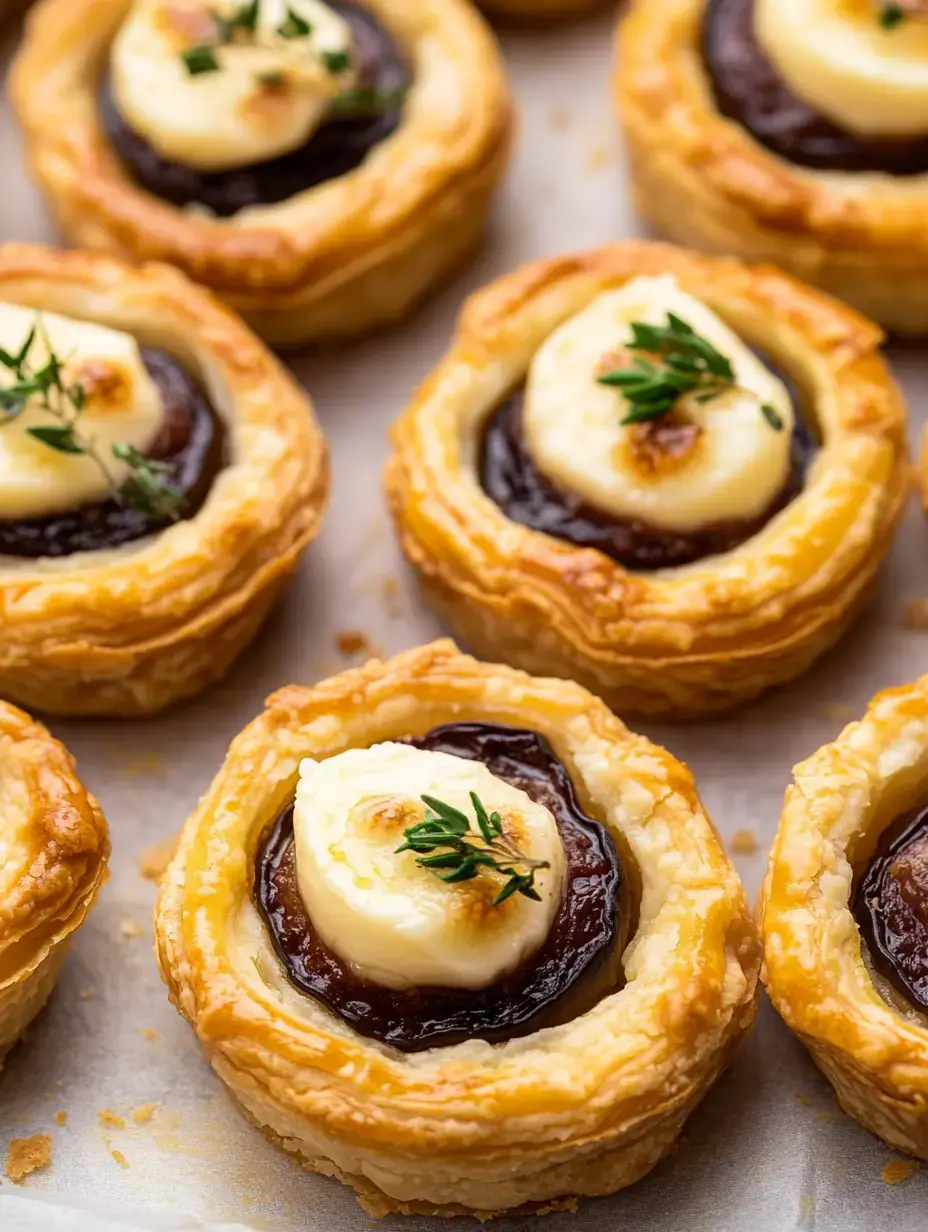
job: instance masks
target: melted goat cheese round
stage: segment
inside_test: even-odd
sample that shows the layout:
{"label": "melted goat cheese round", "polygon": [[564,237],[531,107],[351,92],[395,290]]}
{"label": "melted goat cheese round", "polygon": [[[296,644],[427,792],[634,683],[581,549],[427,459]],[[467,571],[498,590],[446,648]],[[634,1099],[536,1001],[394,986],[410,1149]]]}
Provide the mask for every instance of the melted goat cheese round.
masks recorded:
{"label": "melted goat cheese round", "polygon": [[[618,518],[643,521],[659,528],[686,531],[729,520],[749,520],[760,516],[783,488],[789,475],[794,408],[785,388],[709,308],[681,290],[672,276],[638,278],[619,290],[604,293],[552,333],[536,353],[528,375],[523,416],[525,445],[539,469],[554,483]],[[629,405],[618,389],[598,383],[597,377],[629,356],[623,349],[632,336],[631,322],[666,325],[668,311],[679,317],[731,362],[737,385],[702,404],[691,394],[681,398],[673,415],[649,425],[622,425]],[[775,431],[760,409],[765,402],[775,408],[783,427]]]}
{"label": "melted goat cheese round", "polygon": [[873,0],[757,0],[754,25],[759,43],[794,93],[837,125],[865,137],[918,136],[928,134],[928,24],[923,15],[913,13],[889,30],[879,20],[882,5]]}
{"label": "melted goat cheese round", "polygon": [[[145,453],[158,435],[164,420],[163,400],[142,360],[134,337],[99,325],[0,302],[0,347],[12,357],[18,354],[34,328],[35,334],[25,360],[25,377],[45,367],[52,352],[63,364],[62,385],[71,388],[79,384],[85,393],[79,420],[80,433],[91,440],[117,486],[129,476],[129,468],[112,454],[113,443],[132,445]],[[20,413],[4,422],[0,412],[0,518],[11,520],[49,515],[108,497],[112,491],[99,465],[91,457],[59,452],[31,436],[29,429],[61,427],[61,421],[43,407],[41,396],[33,393]],[[18,383],[15,372],[7,365],[0,368],[0,387],[8,388]],[[62,396],[53,390],[48,396],[54,403]]]}
{"label": "melted goat cheese round", "polygon": [[[560,902],[566,877],[564,852],[556,822],[549,811],[475,761],[390,742],[348,751],[321,762],[302,762],[294,814],[295,852],[299,889],[308,912],[323,941],[361,976],[391,989],[424,986],[484,988],[519,966],[546,938]],[[506,882],[500,875],[484,869],[476,879],[449,885],[419,864],[413,851],[397,853],[407,828],[424,820],[423,794],[434,796],[474,818],[469,792],[475,791],[489,812],[499,811],[506,832],[524,855],[550,863],[535,875],[540,902],[516,893],[496,907],[492,902]]]}
{"label": "melted goat cheese round", "polygon": [[[353,85],[357,77],[352,62],[352,37],[349,25],[321,0],[261,0],[254,31],[237,34],[228,42],[221,42],[216,16],[227,21],[244,8],[241,0],[209,4],[201,0],[137,0],[112,45],[111,69],[114,98],[125,120],[165,158],[202,171],[221,171],[265,161],[302,146],[317,128],[335,96]],[[198,47],[210,47],[219,69],[190,74],[182,54]],[[280,32],[291,12],[308,25],[309,32],[286,38]]]}

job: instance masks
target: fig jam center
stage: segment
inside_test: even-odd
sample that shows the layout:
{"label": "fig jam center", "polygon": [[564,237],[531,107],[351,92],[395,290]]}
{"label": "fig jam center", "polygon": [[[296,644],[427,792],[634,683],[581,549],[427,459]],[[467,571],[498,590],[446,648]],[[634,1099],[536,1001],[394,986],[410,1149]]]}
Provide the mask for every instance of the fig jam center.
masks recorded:
{"label": "fig jam center", "polygon": [[498,777],[525,791],[533,801],[548,808],[555,817],[565,851],[568,876],[564,895],[545,943],[519,969],[483,990],[427,986],[397,991],[360,978],[320,940],[298,890],[295,862],[292,805],[283,812],[258,848],[255,871],[255,902],[291,984],[319,1000],[361,1034],[409,1053],[477,1038],[497,1043],[574,1019],[622,985],[623,916],[619,905],[623,879],[615,846],[604,827],[581,812],[569,775],[544,738],[532,731],[475,723],[439,726],[420,739],[408,740],[413,746],[482,762]]}
{"label": "fig jam center", "polygon": [[[322,183],[343,176],[358,167],[374,147],[390,136],[401,122],[402,106],[398,100],[367,114],[333,119],[322,124],[302,147],[281,156],[251,166],[219,172],[201,172],[162,157],[142,135],[131,129],[116,104],[109,79],[104,82],[99,100],[101,121],[111,144],[136,183],[159,198],[180,207],[198,204],[219,217],[230,217],[245,208],[279,203]],[[329,0],[330,7],[351,26],[358,90],[375,92],[380,97],[396,100],[411,82],[403,54],[392,37],[374,16],[348,0]]]}
{"label": "fig jam center", "polygon": [[[147,456],[170,467],[164,476],[165,483],[184,500],[182,518],[193,517],[205,501],[213,481],[224,462],[225,436],[221,420],[193,378],[170,356],[162,351],[142,348],[141,357],[162,398],[165,420]],[[159,531],[170,524],[168,519],[133,509],[111,498],[50,515],[20,520],[0,520],[0,555],[25,558],[62,557],[78,552],[111,549]]]}
{"label": "fig jam center", "polygon": [[928,812],[928,808],[904,816],[892,825],[884,835],[860,885],[855,901],[854,913],[876,969],[889,980],[900,993],[919,1009],[928,1012]]}
{"label": "fig jam center", "polygon": [[928,138],[868,139],[841,128],[796,96],[758,42],[754,26],[755,0],[708,0],[703,29],[703,58],[719,112],[746,128],[758,142],[791,163],[816,169],[852,172],[881,172],[899,176],[918,175],[928,171]]}
{"label": "fig jam center", "polygon": [[[560,488],[546,478],[534,463],[525,441],[523,427],[524,388],[510,396],[490,418],[484,432],[479,461],[481,487],[511,521],[583,548],[596,548],[626,568],[641,571],[678,566],[732,550],[761,530],[769,520],[800,494],[815,444],[801,414],[802,396],[791,388],[796,413],[790,472],[787,481],[770,508],[755,520],[718,522],[691,532],[666,530],[635,519],[622,519],[589,503],[582,496]],[[687,436],[680,436],[680,425],[669,422],[643,442],[652,447],[660,446],[666,458],[669,433],[679,440],[681,449],[689,444]]]}

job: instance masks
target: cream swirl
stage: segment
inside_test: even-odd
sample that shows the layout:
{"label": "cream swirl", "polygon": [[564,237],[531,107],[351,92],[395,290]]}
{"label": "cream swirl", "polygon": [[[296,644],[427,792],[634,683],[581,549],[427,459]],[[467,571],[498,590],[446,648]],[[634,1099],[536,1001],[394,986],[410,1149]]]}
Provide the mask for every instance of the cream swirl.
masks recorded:
{"label": "cream swirl", "polygon": [[888,29],[880,20],[880,9],[887,7],[872,0],[756,0],[755,27],[759,43],[795,94],[834,123],[864,137],[916,137],[928,134],[928,22],[922,12],[905,13],[902,21]]}
{"label": "cream swirl", "polygon": [[[9,359],[17,356],[32,336],[25,358],[26,381],[47,366],[51,354],[62,363],[61,387],[81,389],[80,434],[93,443],[95,453],[104,461],[111,483],[98,462],[90,456],[61,452],[36,439],[32,430],[55,429],[63,425],[46,403],[55,408],[64,396],[60,389],[29,394],[22,409],[0,419],[0,517],[10,520],[44,516],[105,498],[130,475],[128,466],[113,455],[113,444],[132,446],[145,453],[159,433],[165,417],[162,398],[142,360],[136,340],[131,335],[98,325],[0,302],[0,344]],[[25,387],[10,363],[0,366],[0,388]]]}
{"label": "cream swirl", "polygon": [[[395,743],[383,743],[366,749],[350,750],[321,762],[302,762],[294,812],[295,857],[299,889],[307,910],[323,941],[362,976],[390,988],[429,986],[483,988],[515,969],[545,941],[560,902],[566,878],[566,858],[553,814],[519,790],[496,777],[480,762]],[[505,832],[527,856],[547,863],[534,882],[541,901],[516,894],[497,906],[493,901],[506,881],[490,870],[482,870],[476,879],[450,885],[419,864],[413,851],[397,853],[407,828],[422,821],[426,810],[421,797],[429,794],[473,816],[469,792],[475,791],[488,810],[500,812]]]}
{"label": "cream swirl", "polygon": [[[526,446],[539,469],[554,483],[618,518],[641,521],[662,529],[689,531],[729,520],[753,520],[769,508],[788,480],[794,411],[786,388],[705,304],[683,291],[672,276],[638,278],[619,290],[604,293],[549,335],[534,357],[527,380],[523,423]],[[620,392],[597,381],[606,369],[628,362],[633,321],[665,326],[669,312],[678,316],[729,360],[736,376],[733,385],[705,402],[690,393],[680,398],[672,418],[655,425],[624,425],[628,405]],[[781,429],[776,431],[760,409],[765,404],[773,409]]]}
{"label": "cream swirl", "polygon": [[111,69],[114,98],[125,120],[164,157],[202,171],[220,171],[250,165],[289,152],[305,143],[324,117],[334,98],[355,82],[351,32],[348,24],[321,0],[261,0],[254,12],[254,21],[243,25],[241,15],[248,7],[239,0],[208,4],[201,0],[137,0],[112,45]]}

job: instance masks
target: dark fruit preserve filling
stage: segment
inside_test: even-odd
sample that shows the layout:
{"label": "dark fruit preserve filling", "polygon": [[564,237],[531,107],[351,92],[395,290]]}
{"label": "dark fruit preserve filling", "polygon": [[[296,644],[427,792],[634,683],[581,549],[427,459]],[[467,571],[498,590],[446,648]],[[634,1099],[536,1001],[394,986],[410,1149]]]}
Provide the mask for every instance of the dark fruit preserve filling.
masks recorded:
{"label": "dark fruit preserve filling", "polygon": [[[246,207],[277,204],[321,183],[343,176],[358,167],[373,148],[392,134],[401,122],[403,91],[410,85],[410,76],[402,53],[388,31],[367,11],[348,0],[329,0],[331,8],[351,26],[354,43],[353,57],[357,73],[356,90],[375,96],[375,104],[364,114],[333,118],[322,124],[302,147],[264,162],[227,171],[201,172],[162,157],[142,136],[130,128],[118,109],[109,79],[104,82],[100,97],[101,118],[109,140],[135,182],[156,196],[181,207],[193,204],[203,206],[219,217],[229,217]],[[386,101],[386,105],[376,103],[376,97]]]}
{"label": "dark fruit preserve filling", "polygon": [[[225,445],[223,424],[195,381],[172,357],[161,351],[143,348],[140,355],[163,400],[165,416],[162,429],[146,456],[170,467],[164,478],[168,487],[182,498],[181,517],[192,517],[204,503],[213,481],[224,462]],[[29,558],[62,557],[78,552],[114,548],[153,533],[170,524],[168,519],[127,507],[113,498],[51,515],[19,520],[0,520],[0,555]]]}
{"label": "dark fruit preserve filling", "polygon": [[483,990],[440,987],[393,990],[360,978],[322,943],[300,897],[295,868],[292,805],[285,810],[259,845],[255,869],[255,902],[291,983],[322,1002],[360,1033],[409,1053],[477,1038],[497,1043],[572,1020],[621,986],[624,916],[621,906],[623,877],[615,847],[604,827],[581,812],[569,775],[544,738],[531,731],[478,723],[438,726],[422,738],[407,741],[416,747],[480,761],[496,776],[524,790],[532,800],[547,807],[556,819],[566,856],[568,884],[545,943],[519,969]]}
{"label": "dark fruit preserve filling", "polygon": [[719,111],[742,125],[763,145],[793,164],[824,170],[855,172],[882,172],[899,176],[918,175],[928,171],[928,138],[875,139],[858,136],[837,125],[797,97],[757,41],[754,23],[755,0],[708,0],[703,29],[703,57]]}
{"label": "dark fruit preserve filling", "polygon": [[[524,388],[512,394],[490,418],[485,429],[479,461],[481,485],[486,493],[511,521],[583,548],[596,548],[626,568],[643,571],[682,565],[733,549],[756,534],[778,512],[800,494],[815,443],[800,414],[800,402],[795,396],[796,418],[792,441],[792,461],[788,480],[768,510],[755,520],[721,522],[693,531],[680,532],[662,529],[638,520],[624,520],[585,501],[581,496],[556,486],[540,472],[526,446],[523,431]],[[669,415],[666,421],[640,426],[666,438],[655,443],[662,449],[674,448],[666,434],[682,431],[685,426],[675,423]]]}
{"label": "dark fruit preserve filling", "polygon": [[886,831],[859,887],[854,904],[854,914],[876,969],[890,981],[897,990],[917,1008],[928,1012],[928,807],[903,816]]}

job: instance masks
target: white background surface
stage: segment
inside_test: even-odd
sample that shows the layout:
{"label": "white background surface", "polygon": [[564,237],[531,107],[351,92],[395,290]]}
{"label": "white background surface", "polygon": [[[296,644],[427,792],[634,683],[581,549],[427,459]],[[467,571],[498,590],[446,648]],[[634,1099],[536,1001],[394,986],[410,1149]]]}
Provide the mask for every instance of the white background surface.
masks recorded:
{"label": "white background surface", "polygon": [[[386,429],[447,344],[456,311],[467,291],[519,262],[636,233],[608,96],[611,21],[600,17],[564,30],[506,35],[503,42],[522,116],[513,166],[499,198],[487,249],[471,269],[403,329],[352,348],[293,362],[313,398],[333,451],[334,493],[326,524],[280,608],[224,683],[196,702],[160,720],[133,723],[51,721],[50,727],[77,755],[85,779],[102,801],[113,835],[112,880],[77,939],[55,998],[0,1075],[0,1153],[11,1137],[52,1132],[54,1162],[17,1193],[206,1219],[235,1221],[285,1232],[357,1232],[373,1223],[338,1183],[304,1174],[243,1121],[203,1061],[189,1029],[169,1005],[152,957],[149,923],[155,888],[138,873],[142,850],[176,831],[215,771],[231,738],[277,685],[311,682],[347,664],[334,647],[338,631],[362,629],[382,652],[392,652],[433,637],[442,627],[418,597],[395,546],[379,490]],[[583,1206],[579,1215],[497,1223],[500,1232],[542,1225],[553,1232],[627,1228],[642,1232],[739,1232],[746,1228],[814,1232],[914,1232],[928,1224],[928,1168],[891,1187],[880,1175],[894,1153],[845,1117],[802,1050],[764,1002],[756,1028],[731,1068],[691,1121],[677,1153],[631,1191]],[[730,720],[684,728],[646,729],[691,765],[723,837],[750,828],[761,843],[758,855],[734,857],[752,895],[756,895],[791,765],[831,738],[874,692],[928,671],[928,632],[908,632],[901,623],[907,599],[928,592],[928,529],[913,502],[886,569],[877,604],[839,648],[802,680]],[[40,240],[54,237],[22,168],[14,125],[0,114],[0,238]],[[928,367],[914,346],[891,355],[911,398],[913,426],[920,426]],[[99,1109],[123,1114],[153,1100],[160,1108],[149,1123],[120,1130],[99,1125]],[[5,1180],[0,1193],[0,1228],[51,1227],[45,1212],[33,1224],[7,1204],[13,1188]],[[443,1221],[395,1219],[378,1227],[423,1232],[449,1226]],[[387,599],[384,584],[398,577],[400,597]],[[142,936],[122,935],[126,920],[140,923]],[[90,1217],[82,1214],[70,1226],[91,1229]],[[68,1112],[65,1128],[54,1122],[58,1110]]]}

